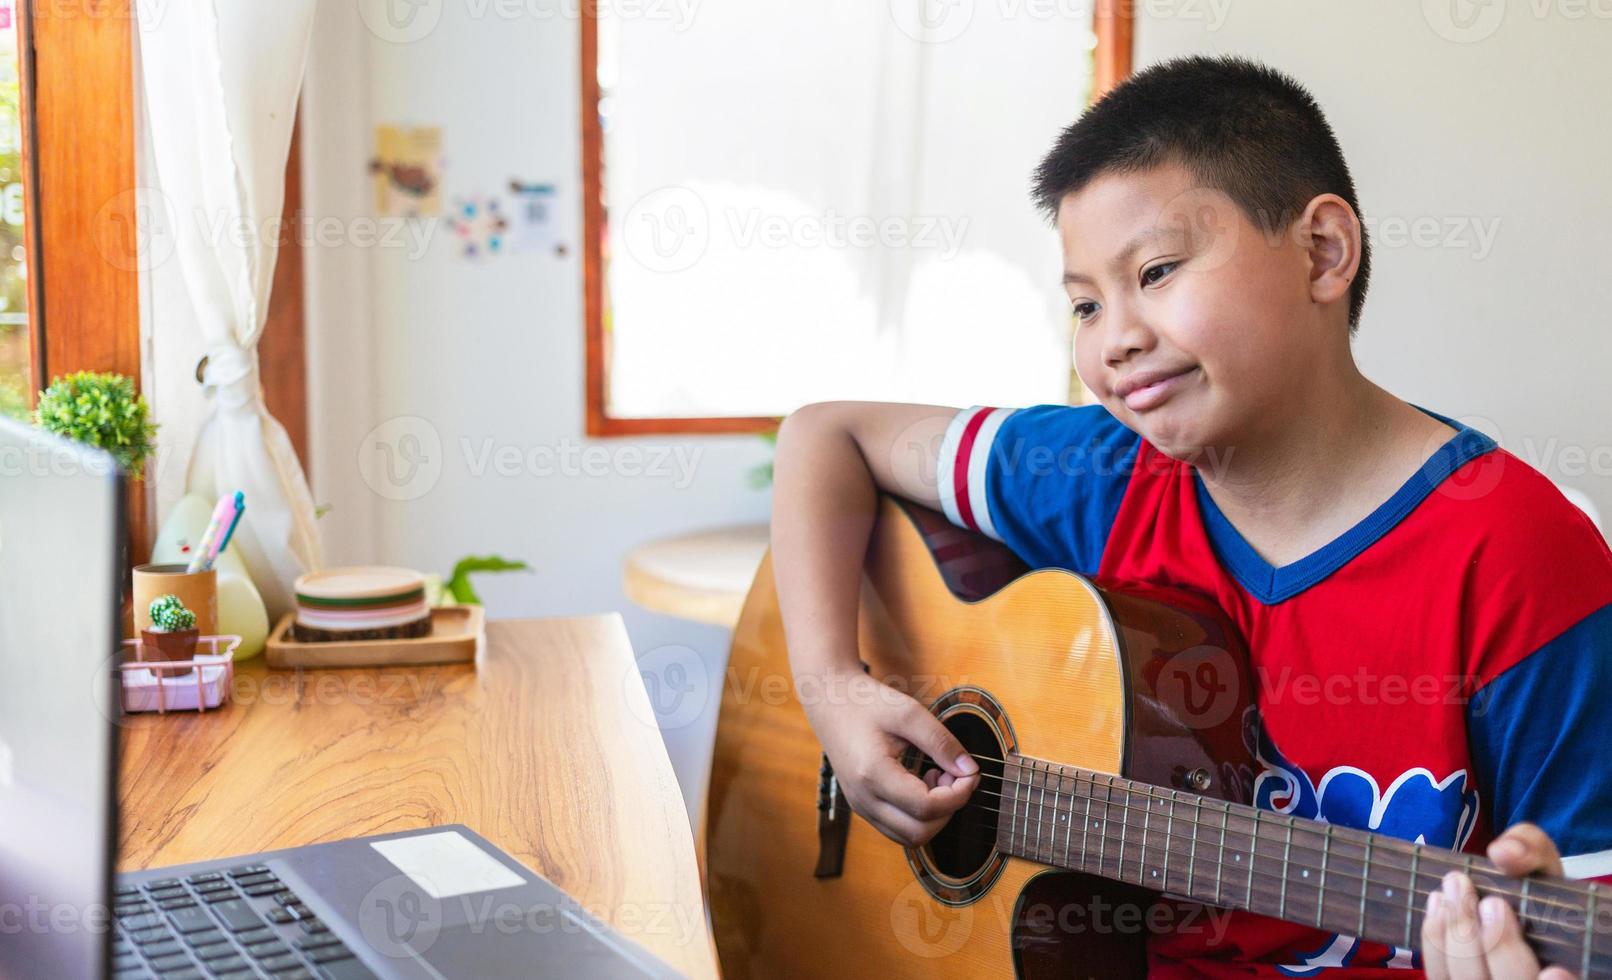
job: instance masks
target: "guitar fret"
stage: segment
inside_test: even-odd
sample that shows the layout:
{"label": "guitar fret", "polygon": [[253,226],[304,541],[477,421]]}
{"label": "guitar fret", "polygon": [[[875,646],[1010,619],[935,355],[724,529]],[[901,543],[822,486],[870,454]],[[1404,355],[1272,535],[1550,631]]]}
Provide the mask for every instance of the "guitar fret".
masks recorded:
{"label": "guitar fret", "polygon": [[1528,907],[1530,895],[1531,877],[1524,876],[1521,892],[1521,899],[1519,911],[1519,921],[1526,932],[1527,929]]}
{"label": "guitar fret", "polygon": [[[1064,822],[1064,867],[1069,867],[1069,846],[1075,834],[1075,792],[1073,787],[1069,789],[1069,815]],[[1065,779],[1070,779],[1064,773],[1064,767],[1060,766],[1057,769],[1057,784],[1061,789]]]}
{"label": "guitar fret", "polygon": [[1366,931],[1366,916],[1367,894],[1371,879],[1370,861],[1373,838],[1368,836],[1365,840],[1365,853],[1362,864],[1361,875],[1361,889],[1359,915],[1359,922],[1356,935],[1363,935]]}
{"label": "guitar fret", "polygon": [[1068,815],[1065,810],[1062,800],[1062,767],[1054,764],[1049,764],[1048,775],[1052,783],[1054,794],[1053,828],[1049,841],[1049,864],[1056,864],[1058,853],[1057,837],[1060,822],[1067,828]]}
{"label": "guitar fret", "polygon": [[1032,774],[1040,776],[1040,801],[1037,807],[1036,850],[1035,854],[1036,860],[1041,861],[1041,850],[1045,836],[1044,821],[1046,806],[1046,790],[1045,770],[1035,769]]}
{"label": "guitar fret", "polygon": [[[1224,851],[1224,840],[1229,828],[1230,819],[1232,815],[1232,809],[1230,803],[1222,801],[1221,806],[1223,811],[1222,822],[1222,840],[1223,844],[1222,848]],[[1236,851],[1233,856],[1234,862],[1242,860],[1240,851]],[[1250,896],[1246,891],[1243,900],[1245,906]]]}
{"label": "guitar fret", "polygon": [[1122,799],[1121,808],[1122,823],[1120,837],[1119,853],[1116,871],[1116,878],[1121,881],[1125,881],[1124,868],[1124,858],[1128,832],[1129,794],[1122,788],[1125,795]]}
{"label": "guitar fret", "polygon": [[[1087,791],[1084,797],[1085,805],[1085,811],[1082,823],[1082,847],[1081,851],[1082,863],[1081,861],[1083,871],[1089,861],[1089,836],[1088,829],[1091,823],[1091,805],[1095,787],[1088,777],[1087,782]],[[1077,773],[1076,780],[1078,786],[1080,777]]]}
{"label": "guitar fret", "polygon": [[1245,903],[1249,908],[1253,908],[1254,865],[1258,848],[1260,813],[1257,809],[1253,811],[1248,852],[1249,854],[1247,886]]}
{"label": "guitar fret", "polygon": [[1285,907],[1288,877],[1291,873],[1290,856],[1295,818],[1290,816],[1287,823],[1280,882],[1280,892],[1278,918],[1286,918]]}
{"label": "guitar fret", "polygon": [[1325,886],[1332,831],[1332,824],[1328,823],[1323,825],[1324,831],[1319,882],[1317,889],[1316,926],[1320,927],[1324,917],[1324,906],[1326,895]]}
{"label": "guitar fret", "polygon": [[[1020,845],[1019,850],[1021,854],[1028,850],[1028,827],[1029,821],[1028,802],[1029,798],[1028,789],[1028,783],[1024,795],[1025,809],[1023,827],[1019,832],[1020,838]],[[1015,790],[1017,798],[1019,785],[1027,778],[1025,767],[1021,764],[1016,771],[1015,780]]]}
{"label": "guitar fret", "polygon": [[1051,770],[1050,762],[1042,762],[1039,771],[1041,782],[1041,794],[1040,819],[1035,826],[1035,859],[1041,862],[1041,848],[1046,845],[1046,861],[1050,862],[1053,855],[1053,849],[1046,844],[1046,824],[1048,824],[1048,812],[1046,812],[1046,776]]}
{"label": "guitar fret", "polygon": [[1052,843],[1052,850],[1056,852],[1056,832],[1057,828],[1056,819],[1061,816],[1064,818],[1066,833],[1066,840],[1063,865],[1068,866],[1068,816],[1061,813],[1062,766],[1058,768],[1057,782],[1054,787],[1055,815],[1055,822]]}
{"label": "guitar fret", "polygon": [[1111,790],[1110,785],[1105,779],[1105,800],[1102,809],[1102,817],[1098,824],[1097,829],[1099,833],[1099,857],[1096,869],[1097,873],[1101,876],[1105,864],[1107,832],[1105,827],[1110,815],[1109,802],[1111,798]]}
{"label": "guitar fret", "polygon": [[1059,824],[1067,819],[1063,809],[1061,798],[1061,784],[1060,767],[1049,762],[1047,772],[1047,776],[1052,785],[1054,798],[1052,818],[1052,829],[1048,841],[1048,863],[1053,865],[1057,864],[1057,840]]}
{"label": "guitar fret", "polygon": [[1223,905],[1222,894],[1222,876],[1225,860],[1225,838],[1229,809],[1222,817],[1222,826],[1220,830],[1218,861],[1215,871],[1215,906]]}
{"label": "guitar fret", "polygon": [[[1004,797],[1004,802],[1009,818],[1009,825],[1007,839],[1007,849],[1011,849],[1017,824],[1018,806],[1018,796],[1016,786],[1013,791],[1011,802],[1007,798],[1007,792],[1010,787],[1005,774],[1001,781]],[[1004,767],[1004,772],[1013,765],[1011,756]]]}
{"label": "guitar fret", "polygon": [[1187,893],[1191,894],[1196,888],[1195,875],[1195,858],[1196,844],[1201,826],[1201,797],[1194,797],[1195,812],[1192,827],[1193,832],[1190,841]]}
{"label": "guitar fret", "polygon": [[1418,877],[1418,867],[1421,850],[1420,846],[1415,846],[1412,852],[1412,861],[1410,871],[1410,881],[1406,897],[1405,936],[1402,945],[1406,947],[1411,947],[1413,918],[1417,901]]}
{"label": "guitar fret", "polygon": [[1175,850],[1175,837],[1171,837],[1175,830],[1175,792],[1170,790],[1170,796],[1164,804],[1164,891],[1170,891],[1170,852]]}
{"label": "guitar fret", "polygon": [[1148,795],[1147,809],[1144,813],[1144,823],[1139,850],[1139,867],[1138,874],[1139,880],[1144,877],[1143,872],[1146,868],[1146,850],[1148,833],[1150,825],[1152,806],[1151,794]]}
{"label": "guitar fret", "polygon": [[1592,952],[1592,941],[1594,937],[1595,908],[1598,898],[1599,884],[1591,881],[1588,886],[1588,896],[1586,901],[1585,912],[1584,946],[1579,977],[1586,978],[1590,976]]}

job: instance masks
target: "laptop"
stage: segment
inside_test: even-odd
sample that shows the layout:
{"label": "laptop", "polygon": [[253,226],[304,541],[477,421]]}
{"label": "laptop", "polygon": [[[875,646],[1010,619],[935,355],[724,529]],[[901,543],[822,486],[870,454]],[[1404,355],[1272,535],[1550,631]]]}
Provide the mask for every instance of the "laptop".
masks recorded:
{"label": "laptop", "polygon": [[440,826],[114,875],[118,821],[116,720],[121,706],[112,661],[120,636],[126,482],[108,455],[0,418],[0,978],[266,978],[308,980],[582,977],[620,978],[673,977],[678,973],[618,935],[564,892],[463,825]]}

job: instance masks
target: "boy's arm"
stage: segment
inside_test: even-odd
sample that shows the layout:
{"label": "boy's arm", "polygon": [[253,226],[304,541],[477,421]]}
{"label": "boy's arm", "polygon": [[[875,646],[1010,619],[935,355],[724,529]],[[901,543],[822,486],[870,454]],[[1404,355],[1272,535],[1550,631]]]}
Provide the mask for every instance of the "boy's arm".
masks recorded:
{"label": "boy's arm", "polygon": [[[934,477],[936,453],[956,410],[933,406],[856,402],[811,404],[788,417],[780,428],[776,454],[771,544],[775,577],[791,667],[800,699],[854,809],[887,836],[909,846],[928,840],[965,801],[977,781],[978,767],[956,740],[921,704],[862,673],[857,644],[857,613],[862,567],[881,489],[932,508],[940,505]],[[924,751],[945,773],[925,782],[900,766],[900,754],[908,743]]]}

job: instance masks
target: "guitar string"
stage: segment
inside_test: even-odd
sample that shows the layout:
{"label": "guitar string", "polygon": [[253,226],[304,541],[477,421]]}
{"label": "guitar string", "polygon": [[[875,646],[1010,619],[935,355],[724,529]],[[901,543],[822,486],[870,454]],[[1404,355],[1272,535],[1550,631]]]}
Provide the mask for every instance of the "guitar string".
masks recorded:
{"label": "guitar string", "polygon": [[[1518,880],[1495,869],[1470,867],[1465,855],[1439,849],[1401,850],[1384,847],[1382,853],[1424,862],[1441,862],[1447,866],[1442,873],[1450,871],[1460,871],[1470,874],[1474,870],[1486,875],[1509,881]],[[1566,910],[1579,911],[1578,905],[1566,903],[1547,894],[1532,894],[1535,887],[1559,889],[1574,898],[1589,898],[1589,891],[1567,880],[1551,881],[1534,880],[1530,885],[1530,893],[1527,897],[1530,903],[1545,902]],[[1154,813],[1151,806],[1100,800],[1093,796],[1076,796],[1053,787],[1043,787],[1016,781],[1015,785],[1031,793],[1052,788],[1055,796],[1068,796],[1072,808],[1074,799],[1088,799],[1092,804],[1116,806],[1131,813]],[[1332,849],[1334,844],[1359,848],[1365,844],[1345,838],[1328,836],[1325,847],[1294,840],[1287,850],[1302,849],[1313,854],[1322,854],[1349,860],[1355,860]],[[1329,825],[1313,821],[1298,823],[1292,817],[1284,821],[1283,816],[1272,811],[1261,811],[1270,813],[1270,817],[1263,822],[1266,826],[1291,826],[1295,830],[1308,834],[1328,834],[1321,828]],[[1233,834],[1249,839],[1251,845],[1258,832],[1231,829],[1229,820],[1224,819],[1221,827],[1215,827],[1203,823],[1200,815],[1194,820],[1206,830],[1221,830],[1223,834]],[[1133,796],[1144,796],[1149,800],[1157,800],[1175,805],[1191,805],[1181,800],[1148,792],[1127,791],[1120,787],[1121,791]],[[1491,892],[1517,898],[1523,898],[1521,891],[1512,891],[1504,886],[1485,889]],[[1414,844],[1395,838],[1381,837],[1374,845],[1391,843],[1414,849]],[[1369,879],[1365,874],[1354,874],[1338,869],[1330,869],[1333,873],[1342,874],[1347,880],[1362,881]],[[1219,814],[1224,818],[1236,815],[1214,805],[1216,801],[1210,800],[1206,813]],[[1093,788],[1110,785],[1088,777],[1065,777],[1075,779],[1077,786],[1082,778]],[[1026,806],[1032,808],[1046,805],[1033,799],[1024,798]],[[1006,800],[1006,795],[986,790],[980,790]],[[1174,835],[1176,839],[1204,839],[1200,837]],[[979,807],[983,811],[1004,812],[990,807]],[[1022,766],[1032,772],[1045,772],[1038,768]],[[990,776],[1005,783],[1010,780],[1002,776]],[[1418,868],[1418,876],[1433,874]],[[1243,815],[1244,820],[1254,820],[1253,816]],[[1382,863],[1379,855],[1378,866],[1391,867]],[[1395,871],[1404,871],[1409,869],[1394,867]]]}
{"label": "guitar string", "polygon": [[[1570,911],[1579,911],[1578,907],[1545,894],[1533,894],[1534,887],[1561,889],[1575,898],[1588,899],[1590,891],[1569,881],[1536,881],[1531,883],[1527,897],[1529,904],[1546,903]],[[1464,854],[1457,857],[1447,857],[1437,849],[1405,850],[1384,846],[1384,853],[1409,858],[1419,853],[1418,861],[1439,862],[1449,865],[1443,870],[1471,872]],[[1102,786],[1109,789],[1117,788],[1131,796],[1140,796],[1174,805],[1190,805],[1188,801],[1158,795],[1149,790],[1128,790],[1121,784],[1101,782],[1091,775],[1078,774],[1063,774],[1062,779],[1072,780],[1078,785],[1083,782],[1092,787]],[[1093,804],[1115,806],[1133,813],[1154,813],[1152,806],[1108,802],[1092,796],[1077,796],[1072,793],[1064,793],[1053,787],[1044,787],[1015,780],[1014,784],[1032,793],[1051,789],[1055,795],[1068,796],[1072,807],[1074,799],[1089,799]],[[1331,854],[1331,843],[1363,848],[1363,843],[1335,836],[1325,848],[1295,840],[1288,849],[1300,848],[1311,853]],[[1058,775],[1047,770],[1031,765],[1009,761],[1004,764],[1032,774]],[[1526,897],[1521,892],[1502,885],[1484,889],[1488,892],[1518,899]],[[1231,830],[1228,819],[1223,827],[1210,827],[1202,824],[1201,815],[1196,821],[1207,830],[1213,829],[1252,839],[1254,835],[1247,831]],[[1363,874],[1352,874],[1341,869],[1329,869],[1329,873],[1342,875],[1348,880],[1365,882],[1370,878]],[[1327,825],[1316,821],[1314,827],[1294,822],[1292,828],[1304,833],[1326,833],[1317,829]],[[1418,847],[1408,842],[1384,836],[1380,839],[1383,845],[1397,845],[1404,848]],[[1237,815],[1215,806],[1216,801],[1209,798],[1202,798],[1209,801],[1208,813],[1218,813],[1227,818]],[[1479,872],[1506,880],[1518,880],[1497,871],[1484,868]],[[1002,809],[980,806],[976,811],[1003,814]],[[994,778],[1006,783],[1010,781],[1008,777],[982,773],[982,777]],[[1025,799],[1026,806],[1032,808],[1046,805],[1032,799]],[[1201,837],[1173,835],[1175,840],[1202,840]],[[1272,819],[1280,821],[1283,816],[1272,811],[1261,811],[1270,813]],[[1418,869],[1417,877],[1433,873]],[[974,756],[992,761],[1003,761],[984,756]],[[1140,788],[1150,784],[1132,783]],[[1252,816],[1243,815],[1243,819],[1253,820]],[[992,793],[1001,798],[1006,798],[1004,794]],[[1338,853],[1337,857],[1353,860]]]}
{"label": "guitar string", "polygon": [[[1170,856],[1177,856],[1176,843],[1198,843],[1223,849],[1223,841],[1207,841],[1206,837],[1173,832],[1168,827],[1157,829],[1122,825],[1118,835],[1109,835],[1106,828],[1114,822],[1112,816],[1100,814],[1099,808],[1116,806],[1134,812],[1154,813],[1152,810],[1091,799],[1097,806],[1092,809],[1092,817],[1102,819],[1093,821],[1101,824],[1096,833],[1097,838],[1103,841],[1115,841],[1136,846],[1140,850],[1165,848]],[[1049,808],[1048,804],[1030,800],[1024,801],[1029,812],[1000,810],[992,807],[979,806],[972,808],[974,812],[1005,813],[1015,817],[1022,815],[1027,830],[1031,820],[1038,824],[1036,841],[1032,842],[1023,834],[1017,835],[1025,838],[1026,846],[1038,846],[1042,839],[1040,835],[1047,823],[1037,811]],[[1275,880],[1300,881],[1291,875],[1258,867],[1260,852],[1249,848],[1250,860],[1246,865],[1239,860],[1234,863],[1221,858],[1216,858],[1216,864],[1223,868],[1254,869],[1242,872],[1265,876]],[[1558,901],[1546,895],[1529,893],[1530,905],[1550,905],[1563,912],[1583,912],[1580,907]],[[1068,816],[1076,819],[1062,825],[1068,839],[1072,841],[1074,825],[1080,822],[1082,835],[1092,835],[1091,828],[1084,826],[1085,815],[1055,808],[1054,813]],[[1354,874],[1338,867],[1331,867],[1327,869],[1328,877],[1340,877],[1347,881],[1365,883],[1374,880],[1363,874]],[[1444,872],[1423,870],[1418,868],[1411,879],[1410,888],[1413,893],[1421,887],[1420,882],[1423,877],[1440,881]],[[1538,920],[1543,924],[1557,924],[1541,915],[1529,913],[1529,920]],[[1052,821],[1054,833],[1047,846],[1056,847],[1056,833],[1060,825]],[[1509,894],[1500,889],[1483,886],[1484,893]],[[1228,836],[1235,835],[1252,840],[1251,835],[1238,831],[1228,831]],[[985,838],[960,834],[977,843],[986,843]],[[1342,854],[1331,854],[1333,858],[1349,861],[1355,860]],[[1393,886],[1377,877],[1376,882],[1385,889]],[[980,792],[1007,799],[1005,795],[986,790]],[[1272,855],[1267,855],[1267,860],[1276,860],[1280,863],[1289,863],[1284,859],[1279,859]],[[1394,868],[1395,871],[1412,872],[1407,868]],[[1368,895],[1368,900],[1384,901]],[[1154,842],[1155,833],[1162,842]],[[1083,846],[1083,850],[1088,853],[1091,848]],[[1015,836],[1010,830],[1009,840]],[[1141,867],[1141,855],[1137,862]],[[1140,836],[1131,836],[1133,831]],[[1295,842],[1294,847],[1303,846]],[[1156,860],[1153,866],[1160,866]],[[1318,848],[1307,848],[1314,851]]]}
{"label": "guitar string", "polygon": [[[1092,788],[1103,787],[1109,796],[1115,788],[1131,796],[1184,805],[1192,803],[1191,799],[1184,801],[1173,795],[1175,791],[1122,777],[1053,764],[1006,760],[981,755],[973,757],[1002,764],[1033,776],[1037,774],[1061,780],[1072,780],[1077,787],[1083,782]],[[1431,848],[1378,832],[1368,831],[1344,826],[1343,830],[1373,834],[1373,845],[1407,858],[1417,855],[1449,863],[1452,859],[1443,855],[1459,853],[1437,848]],[[1227,803],[1208,797],[1201,797],[1208,805],[1208,812],[1223,815],[1223,827],[1210,829],[1229,829],[1229,817],[1236,816],[1252,821],[1257,820],[1253,813],[1268,814],[1267,824],[1272,820],[1280,821],[1284,815],[1273,811],[1258,810],[1247,804],[1228,804],[1249,809],[1251,813],[1239,814],[1227,809]],[[1570,880],[1546,881],[1548,887],[1557,887],[1577,898],[1588,899],[1589,889]],[[1011,782],[1030,791],[1052,789],[1057,794],[1077,798],[1071,793],[1064,793],[1057,787],[1024,782],[1014,778]],[[1328,825],[1318,821],[1294,824],[1295,829],[1308,833],[1327,833],[1314,828]],[[1364,848],[1364,842],[1350,840],[1346,837],[1330,837],[1331,842]],[[1470,871],[1464,853],[1459,855],[1460,865],[1449,870]],[[1009,782],[1009,777],[981,772],[980,776]],[[1483,868],[1482,872],[1509,879],[1496,868]],[[1129,806],[1132,811],[1152,812],[1150,806]],[[1309,851],[1322,851],[1317,847],[1305,845]],[[1234,831],[1248,837],[1248,831]]]}
{"label": "guitar string", "polygon": [[[1152,809],[1086,797],[1070,797],[1071,802],[1076,799],[1087,800],[1095,805],[1091,810],[1092,816],[1102,823],[1099,832],[1104,840],[1115,840],[1135,845],[1140,849],[1165,847],[1172,856],[1177,854],[1174,845],[1179,842],[1191,843],[1201,842],[1208,846],[1223,847],[1223,841],[1208,841],[1205,836],[1174,832],[1168,825],[1163,828],[1139,827],[1122,824],[1119,836],[1107,836],[1106,826],[1114,823],[1112,816],[1106,816],[1099,812],[1104,806],[1110,810],[1117,806],[1132,813],[1139,812],[1157,814]],[[1032,819],[1039,825],[1044,826],[1045,822],[1037,811],[1048,809],[1050,804],[1030,799],[1015,799],[1011,801],[1025,803],[1024,809],[1012,811],[983,805],[970,808],[975,812],[995,813],[1000,817],[1003,813],[1016,817],[1022,815],[1027,825]],[[1234,830],[1225,827],[1225,838],[1235,835],[1248,841],[1250,845],[1247,849],[1255,874],[1262,874],[1276,879],[1287,878],[1293,881],[1292,875],[1258,868],[1258,859],[1263,855],[1252,845],[1256,837],[1248,832]],[[1581,912],[1582,908],[1543,894],[1533,894],[1530,888],[1529,902],[1534,905],[1547,904],[1568,912]],[[1081,822],[1083,834],[1089,834],[1091,829],[1084,826],[1085,814],[1077,814],[1070,810],[1064,810],[1061,803],[1051,807],[1054,813],[1074,818],[1063,826],[1067,828]],[[1355,874],[1339,867],[1329,867],[1328,876],[1340,876],[1348,881],[1365,883],[1373,878],[1364,874]],[[1440,880],[1445,872],[1416,868],[1411,883],[1411,888],[1415,891],[1421,878]],[[980,788],[977,792],[1007,800],[1009,795]],[[1295,841],[1291,848],[1303,848],[1315,853],[1324,850]],[[1353,862],[1355,858],[1329,850],[1330,857]],[[1411,873],[1411,868],[1384,866],[1384,870]],[[1487,893],[1508,894],[1499,889],[1486,886],[1482,889]],[[1274,859],[1282,863],[1290,863],[1284,858],[1278,858],[1274,855],[1265,855],[1268,861]],[[1390,883],[1377,878],[1378,883],[1385,888],[1392,887]],[[1154,834],[1165,843],[1153,843]],[[1204,830],[1219,830],[1223,828],[1204,826]],[[1225,813],[1211,807],[1209,813]],[[984,838],[972,837],[975,842],[984,842]],[[1304,828],[1306,832],[1315,833],[1314,828]],[[1221,859],[1223,867],[1233,867]],[[1054,847],[1057,828],[1055,824],[1053,843]],[[1054,795],[1070,796],[1066,794],[1055,793]],[[1132,832],[1142,836],[1130,836]],[[1510,879],[1511,875],[1499,877]],[[1034,790],[1040,787],[1025,787]],[[1530,914],[1529,919],[1538,917]],[[1247,868],[1238,861],[1239,866]]]}
{"label": "guitar string", "polygon": [[[1117,857],[1112,875],[1107,872],[1107,857],[1103,856],[1095,868],[1087,868],[1085,860],[1078,864],[1060,864],[1055,857],[1044,859],[1037,854],[1022,854],[1002,849],[1000,839],[958,834],[960,838],[979,844],[987,844],[1007,856],[1020,857],[1053,867],[1093,874],[1109,879],[1155,889],[1167,895],[1170,891],[1168,874],[1163,877],[1162,884],[1152,885],[1139,877],[1134,882],[1124,875],[1123,860]],[[1541,948],[1557,947],[1570,953],[1559,960],[1562,965],[1580,966],[1586,942],[1590,947],[1591,963],[1612,963],[1612,951],[1602,947],[1598,941],[1608,935],[1603,932],[1579,930],[1580,936],[1588,932],[1589,939],[1572,939],[1542,931],[1535,932],[1528,938]],[[1278,873],[1255,869],[1255,875],[1264,878],[1252,890],[1245,887],[1241,910],[1257,914],[1249,905],[1256,895],[1266,897],[1277,894],[1276,885],[1286,879],[1290,886],[1298,883]],[[1414,919],[1425,920],[1425,901],[1409,905],[1384,898],[1367,896],[1365,903],[1375,911],[1392,913],[1396,921],[1407,914]],[[1188,889],[1197,885],[1199,877],[1213,866],[1216,881],[1224,885],[1221,870],[1235,866],[1204,854],[1195,860],[1202,868],[1194,867],[1188,881]],[[1103,842],[1138,845],[1139,841],[1123,836],[1106,833],[1106,829],[1092,836]],[[1223,907],[1223,903],[1235,899],[1235,895],[1222,895],[1218,901],[1187,898],[1200,904]],[[1317,910],[1325,916],[1328,906],[1317,885]],[[1414,921],[1412,943],[1419,948],[1421,923]],[[1356,936],[1367,941],[1398,947],[1402,942]],[[1247,866],[1236,866],[1236,872],[1246,882]],[[1096,858],[1088,848],[1076,851],[1086,858]],[[1540,924],[1560,928],[1577,929],[1548,921]],[[1294,924],[1317,928],[1313,923],[1290,919]],[[1056,843],[1044,842],[1050,851],[1056,852]],[[1357,898],[1344,896],[1352,903],[1359,903]],[[1138,858],[1137,871],[1143,869]],[[1180,856],[1180,852],[1171,849],[1171,853]],[[1417,889],[1413,886],[1410,894],[1416,894]]]}
{"label": "guitar string", "polygon": [[[1303,887],[1296,878],[1256,867],[1257,860],[1248,865],[1234,865],[1222,856],[1196,855],[1195,849],[1189,856],[1189,888],[1197,886],[1200,870],[1196,865],[1202,865],[1202,873],[1212,872],[1218,888],[1224,888],[1227,880],[1222,872],[1230,868],[1243,878],[1245,907],[1258,895],[1264,897],[1276,893],[1276,886],[1285,882],[1292,887]],[[1086,828],[1082,829],[1084,843],[1078,850],[1082,857],[1081,864],[1069,869],[1095,873],[1107,878],[1107,855],[1092,855],[1090,844],[1093,838],[1103,844],[1114,843],[1121,844],[1112,877],[1120,881],[1130,881],[1124,876],[1123,845],[1130,844],[1138,848],[1136,884],[1149,888],[1148,882],[1139,876],[1143,868],[1140,855],[1147,845],[1143,841],[1128,836],[1131,828],[1122,826],[1117,834],[1107,832],[1114,819],[1110,816],[1103,820],[1095,834]],[[1536,914],[1529,914],[1526,919],[1540,926],[1577,932],[1583,938],[1571,939],[1543,931],[1535,931],[1530,938],[1541,947],[1558,947],[1572,954],[1560,961],[1567,965],[1579,964],[1586,945],[1594,963],[1612,955],[1612,951],[1604,949],[1599,941],[1606,937],[1606,933],[1559,922]],[[1046,823],[1035,816],[1038,825],[1034,853],[1018,854],[1003,849],[999,836],[988,840],[973,834],[957,835],[974,843],[984,844],[1013,856],[1020,856],[1056,867],[1070,867],[1056,862],[1056,825],[1051,839],[1043,840],[1040,835]],[[1397,920],[1401,916],[1425,919],[1425,903],[1409,904],[1379,896],[1368,895],[1361,898],[1346,896],[1350,902],[1357,902],[1378,912],[1388,912]],[[1316,883],[1316,907],[1319,914],[1326,915],[1327,906],[1321,885]],[[1206,848],[1214,845],[1201,839],[1172,834],[1169,839],[1173,841],[1202,841]],[[1417,880],[1430,873],[1418,871],[1411,881],[1410,894],[1417,895]],[[1330,874],[1340,874],[1355,881],[1365,881],[1360,875],[1350,875],[1337,868],[1328,870]],[[1248,887],[1247,881],[1251,877],[1263,878],[1255,887]],[[1050,855],[1045,861],[1040,856],[1039,851],[1045,845]],[[1065,826],[1068,841],[1072,843],[1072,823]],[[1023,817],[1027,832],[1033,815],[1026,813]],[[1094,859],[1097,869],[1085,868],[1086,859]],[[1545,900],[1545,896],[1530,896],[1530,901],[1536,904]],[[1143,808],[1129,807],[1124,804],[1108,804],[1133,811]],[[1168,892],[1168,873],[1159,888]],[[1233,896],[1221,895],[1217,902],[1223,902]],[[1168,852],[1179,857],[1181,853],[1171,847]],[[1385,940],[1374,940],[1389,945],[1399,945]],[[1031,802],[1032,808],[1045,806]],[[1484,889],[1487,894],[1499,889]],[[1205,899],[1203,904],[1216,904]],[[1421,926],[1415,925],[1418,936]],[[1026,837],[1024,844],[1032,844]],[[983,807],[975,810],[991,810]]]}

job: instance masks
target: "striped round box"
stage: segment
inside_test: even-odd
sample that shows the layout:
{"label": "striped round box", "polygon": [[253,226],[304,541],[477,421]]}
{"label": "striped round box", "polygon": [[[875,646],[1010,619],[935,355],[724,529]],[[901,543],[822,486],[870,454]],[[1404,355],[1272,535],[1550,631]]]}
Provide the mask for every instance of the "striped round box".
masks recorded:
{"label": "striped round box", "polygon": [[431,634],[431,618],[422,574],[409,569],[379,566],[361,566],[323,570],[302,575],[294,583],[296,609],[292,633],[297,642],[323,642],[380,639],[409,639]]}

